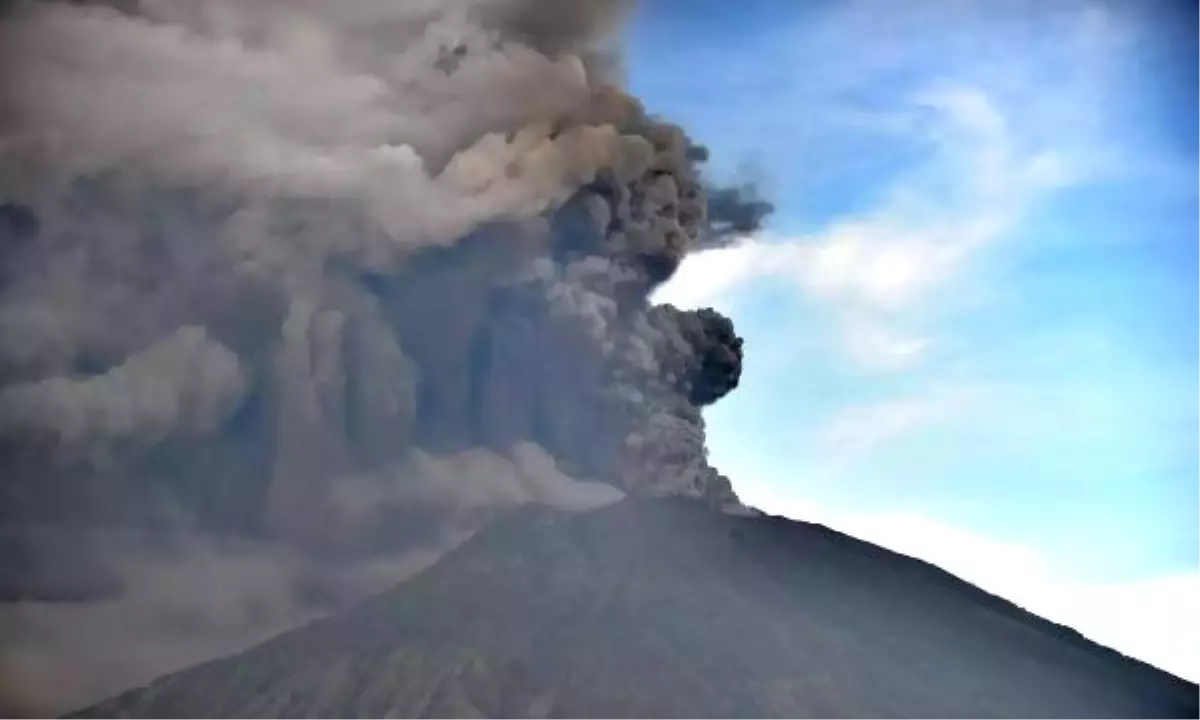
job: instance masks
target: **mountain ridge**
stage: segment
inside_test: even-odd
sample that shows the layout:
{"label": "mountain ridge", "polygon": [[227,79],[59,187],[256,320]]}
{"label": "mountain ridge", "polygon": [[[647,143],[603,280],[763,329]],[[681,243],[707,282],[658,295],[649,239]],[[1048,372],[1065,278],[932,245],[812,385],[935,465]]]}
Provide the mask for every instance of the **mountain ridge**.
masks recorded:
{"label": "mountain ridge", "polygon": [[1163,668],[1104,644],[1087,636],[1072,626],[1049,619],[1001,595],[989,591],[932,562],[861,539],[824,524],[780,516],[764,514],[763,517],[787,523],[798,523],[822,530],[850,541],[861,543],[870,550],[878,551],[915,563],[933,575],[945,576],[947,580],[964,585],[963,591],[974,591],[982,601],[999,611],[1008,611],[1015,617],[1028,619],[1037,623],[1043,631],[1061,640],[1073,643],[1086,650],[1104,652],[1118,659],[1136,664],[1151,672],[1167,674],[1183,682],[1192,682]]}
{"label": "mountain ridge", "polygon": [[415,577],[343,613],[314,621],[242,653],[201,664],[83,709],[72,717],[206,716],[787,716],[1196,716],[1196,685],[1089,640],[1070,628],[1045,620],[923,561],[888,551],[821,525],[768,516],[742,517],[720,514],[686,500],[628,500],[590,513],[568,514],[541,507],[525,507],[494,524]]}

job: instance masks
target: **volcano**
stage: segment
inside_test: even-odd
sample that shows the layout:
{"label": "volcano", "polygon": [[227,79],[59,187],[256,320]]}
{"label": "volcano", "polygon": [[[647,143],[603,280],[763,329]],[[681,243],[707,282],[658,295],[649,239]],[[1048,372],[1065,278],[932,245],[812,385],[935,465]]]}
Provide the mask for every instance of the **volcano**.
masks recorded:
{"label": "volcano", "polygon": [[76,717],[575,717],[1034,717],[1197,717],[1197,685],[1096,644],[1068,628],[1046,621],[926,563],[865,543],[822,526],[761,515],[731,515],[685,499],[631,499],[581,514],[530,505],[502,518],[423,573],[346,611],[276,637],[250,650],[170,675],[80,711]]}

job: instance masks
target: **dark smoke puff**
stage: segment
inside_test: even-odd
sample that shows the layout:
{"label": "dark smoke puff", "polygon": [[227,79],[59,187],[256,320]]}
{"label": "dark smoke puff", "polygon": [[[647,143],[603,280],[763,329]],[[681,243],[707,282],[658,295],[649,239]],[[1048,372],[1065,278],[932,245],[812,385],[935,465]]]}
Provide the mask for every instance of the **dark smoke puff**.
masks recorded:
{"label": "dark smoke puff", "polygon": [[705,215],[701,190],[686,159],[677,146],[673,131],[665,134],[664,149],[657,148],[645,169],[634,177],[614,171],[601,171],[593,182],[578,192],[552,218],[556,259],[567,261],[589,255],[601,256],[628,270],[633,284],[621,296],[642,307],[649,291],[672,276],[688,251],[704,230]]}
{"label": "dark smoke puff", "polygon": [[551,217],[551,226],[555,240],[555,259],[564,262],[601,252],[604,247],[613,228],[613,221],[620,208],[622,186],[606,178],[595,181],[590,187],[578,192]]}
{"label": "dark smoke puff", "polygon": [[[652,494],[685,494],[719,506],[737,502],[728,483],[707,463],[701,406],[715,401],[737,385],[741,370],[741,343],[728,320],[714,311],[688,312],[647,306],[648,292],[673,274],[683,258],[709,230],[705,194],[699,178],[696,148],[678,128],[649,118],[634,101],[629,103],[622,131],[640,135],[654,154],[637,176],[604,169],[551,218],[556,259],[563,268],[604,267],[605,272],[575,277],[564,271],[561,278],[573,292],[557,291],[554,307],[560,311],[568,298],[607,297],[615,302],[616,317],[580,311],[578,320],[603,332],[595,333],[593,352],[605,354],[604,378],[577,379],[564,387],[596,386],[597,379],[608,404],[574,401],[575,411],[587,406],[593,427],[603,418],[617,440],[607,462],[594,467],[605,478],[633,492]],[[579,456],[558,437],[537,437],[560,458]],[[547,393],[558,398],[575,395],[560,391]],[[561,428],[562,409],[552,414]]]}
{"label": "dark smoke puff", "polygon": [[664,365],[679,389],[696,407],[711,404],[737,387],[741,377],[743,354],[743,339],[737,335],[730,319],[711,308],[683,311],[671,305],[660,305],[652,309],[656,326],[664,329],[667,336]]}
{"label": "dark smoke puff", "polygon": [[[698,203],[702,206],[703,232],[701,236],[693,238],[692,250],[723,246],[737,236],[756,232],[762,229],[767,219],[775,210],[774,204],[763,198],[757,184],[750,182],[735,186],[716,186],[706,183],[704,191],[689,193],[685,200],[690,203]],[[706,146],[692,143],[684,138],[687,143],[682,152],[693,170],[693,179],[700,179],[699,167],[708,161],[710,153]]]}
{"label": "dark smoke puff", "polygon": [[739,236],[757,232],[762,228],[766,220],[774,211],[774,205],[759,196],[757,188],[752,185],[735,187],[710,188],[707,194],[707,221],[704,234],[695,245],[695,249],[714,248],[724,246]]}

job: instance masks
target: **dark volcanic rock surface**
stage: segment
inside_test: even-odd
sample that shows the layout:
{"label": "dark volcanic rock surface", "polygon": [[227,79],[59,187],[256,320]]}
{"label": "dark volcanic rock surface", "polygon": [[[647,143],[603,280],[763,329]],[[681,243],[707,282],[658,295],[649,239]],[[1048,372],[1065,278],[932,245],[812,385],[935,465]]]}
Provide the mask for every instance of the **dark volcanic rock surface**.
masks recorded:
{"label": "dark volcanic rock surface", "polygon": [[1197,686],[1090,642],[1070,629],[1049,623],[926,564],[815,525],[774,518],[724,516],[687,500],[628,501],[583,516],[528,508],[498,523],[419,576],[344,614],[290,632],[246,652],[166,677],[85,710],[82,717],[454,716],[727,717],[736,716],[1005,717],[1198,716]]}

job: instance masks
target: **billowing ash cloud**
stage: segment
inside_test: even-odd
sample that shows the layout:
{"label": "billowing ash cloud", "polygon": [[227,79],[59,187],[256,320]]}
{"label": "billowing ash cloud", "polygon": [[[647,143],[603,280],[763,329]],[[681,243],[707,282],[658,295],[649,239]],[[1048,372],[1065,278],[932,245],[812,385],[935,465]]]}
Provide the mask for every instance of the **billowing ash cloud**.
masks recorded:
{"label": "billowing ash cloud", "polygon": [[507,508],[531,501],[584,510],[631,493],[689,495],[722,509],[738,507],[730,485],[707,462],[701,409],[737,386],[743,350],[730,322],[718,313],[651,306],[646,299],[690,250],[757,227],[770,207],[737,189],[707,192],[700,170],[707,153],[676,128],[652,117],[618,87],[613,40],[625,3],[596,0],[134,0],[118,3],[11,3],[0,14],[0,595],[0,710],[51,713],[247,643],[342,606],[406,576]]}

